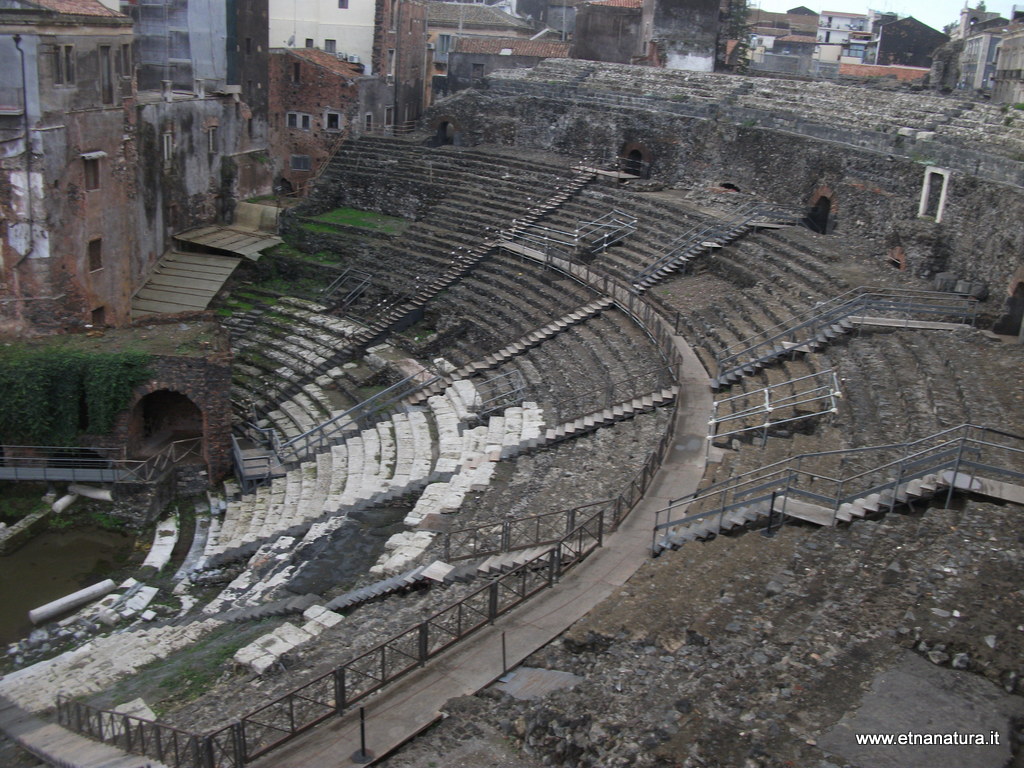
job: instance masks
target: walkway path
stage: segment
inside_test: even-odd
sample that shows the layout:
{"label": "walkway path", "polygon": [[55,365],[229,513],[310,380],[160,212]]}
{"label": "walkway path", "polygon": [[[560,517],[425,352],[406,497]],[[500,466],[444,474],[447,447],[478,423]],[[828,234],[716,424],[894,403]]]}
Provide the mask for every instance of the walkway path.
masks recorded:
{"label": "walkway path", "polygon": [[114,747],[78,735],[55,724],[49,723],[21,709],[5,698],[0,696],[0,729],[15,742],[49,764],[61,768],[167,768],[162,764],[150,758],[128,754]]}
{"label": "walkway path", "polygon": [[[566,630],[628,580],[649,555],[654,514],[671,500],[694,492],[704,472],[704,443],[713,401],[706,372],[681,336],[674,339],[683,361],[673,449],[654,478],[648,492],[618,530],[583,563],[568,573],[556,587],[538,594],[524,604],[372,698],[365,704],[367,749],[379,758],[393,751],[434,722],[448,699],[474,693],[504,674],[502,659],[502,635],[505,640],[507,668],[511,669]],[[346,767],[367,764],[351,760],[360,748],[358,709],[353,709],[334,721],[322,724],[252,764],[258,768],[307,768],[314,765]]]}

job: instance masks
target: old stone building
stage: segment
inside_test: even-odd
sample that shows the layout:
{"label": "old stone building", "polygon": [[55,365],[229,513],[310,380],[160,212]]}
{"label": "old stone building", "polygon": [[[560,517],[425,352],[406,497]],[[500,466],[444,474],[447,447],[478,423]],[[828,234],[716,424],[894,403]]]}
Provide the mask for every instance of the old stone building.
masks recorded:
{"label": "old stone building", "polygon": [[642,0],[593,0],[582,4],[577,8],[576,31],[573,42],[573,58],[628,64],[645,55],[645,45],[641,35],[642,27]]}
{"label": "old stone building", "polygon": [[[273,49],[270,56],[269,118],[271,151],[275,169],[275,189],[284,194],[301,191],[344,136],[368,114],[374,119],[373,110],[363,111],[360,107],[360,92],[368,89],[377,90],[379,78],[363,77],[360,73],[361,67],[329,53],[313,48]],[[381,121],[384,115],[377,113],[376,120]]]}
{"label": "old stone building", "polygon": [[497,69],[520,68],[530,68],[546,58],[565,58],[569,55],[570,43],[551,40],[531,40],[525,38],[483,37],[460,37],[449,54],[447,72],[447,85],[450,93],[466,88],[482,86],[484,77]]}
{"label": "old stone building", "polygon": [[715,69],[716,53],[718,44],[720,5],[716,0],[644,0],[642,16],[642,34],[648,58],[654,64],[665,68],[709,72]]}
{"label": "old stone building", "polygon": [[131,20],[94,0],[46,0],[6,3],[0,11],[0,64],[4,72],[0,119],[3,159],[0,200],[2,275],[0,279],[0,330],[20,333],[54,331],[75,325],[128,322],[131,287],[148,265],[133,218],[125,215],[137,193],[136,148],[132,137],[130,104],[133,94],[133,41]]}
{"label": "old stone building", "polygon": [[1015,104],[1024,103],[1024,23],[1014,23],[1003,36],[999,47],[993,80],[993,89],[992,96],[994,101],[1006,104]]}

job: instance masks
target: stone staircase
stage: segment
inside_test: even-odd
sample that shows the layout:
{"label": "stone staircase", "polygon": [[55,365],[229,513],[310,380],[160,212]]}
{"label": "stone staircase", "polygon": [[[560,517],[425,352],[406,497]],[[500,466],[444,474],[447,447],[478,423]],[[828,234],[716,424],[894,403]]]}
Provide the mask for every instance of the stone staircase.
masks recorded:
{"label": "stone staircase", "polygon": [[583,306],[523,336],[515,341],[477,361],[466,364],[452,373],[404,400],[406,405],[416,405],[442,390],[453,381],[466,378],[494,368],[538,345],[575,324],[580,323],[598,314],[615,303],[610,297],[605,296],[594,300]]}
{"label": "stone staircase", "polygon": [[[940,330],[954,330],[974,321],[977,310],[977,301],[969,297],[948,293],[902,289],[874,289],[861,287],[823,303],[803,317],[794,317],[754,338],[746,339],[722,351],[717,358],[717,372],[710,383],[713,389],[728,386],[746,376],[754,374],[783,357],[820,350],[838,338],[865,327],[909,328]],[[939,316],[942,320],[922,319]]]}
{"label": "stone staircase", "polygon": [[665,252],[657,257],[653,264],[636,274],[631,281],[636,291],[642,293],[672,273],[684,268],[690,261],[700,255],[724,246],[756,228],[775,228],[798,223],[798,217],[792,213],[766,205],[752,204],[736,212],[732,218],[724,222],[704,223],[685,233],[668,247]]}
{"label": "stone staircase", "polygon": [[[656,523],[655,554],[693,540],[705,540],[715,535],[765,525],[774,526],[789,517],[821,526],[834,526],[841,522],[847,523],[917,502],[926,502],[939,494],[959,492],[979,494],[1017,504],[1024,504],[1024,437],[984,427],[961,425],[909,443],[843,451],[802,454],[707,487],[689,499],[679,499],[657,514],[671,516],[679,509],[690,513],[680,519]],[[859,485],[863,492],[849,491]]]}
{"label": "stone staircase", "polygon": [[544,445],[548,446],[561,441],[580,436],[622,420],[631,418],[636,415],[670,403],[675,399],[679,391],[678,386],[673,386],[638,397],[581,417],[548,430],[544,433]]}

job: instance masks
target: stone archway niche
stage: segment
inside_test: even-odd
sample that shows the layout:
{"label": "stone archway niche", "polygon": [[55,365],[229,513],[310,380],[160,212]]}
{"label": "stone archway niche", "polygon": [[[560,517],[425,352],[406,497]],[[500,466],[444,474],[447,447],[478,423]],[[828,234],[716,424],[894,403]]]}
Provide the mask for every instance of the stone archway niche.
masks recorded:
{"label": "stone archway niche", "polygon": [[649,176],[652,157],[650,151],[640,143],[626,143],[621,149],[619,157],[619,169],[624,173],[643,178],[648,178]]}
{"label": "stone archway niche", "polygon": [[201,409],[186,395],[167,389],[160,389],[143,396],[134,406],[131,413],[129,451],[135,458],[144,458],[153,455],[172,442],[204,436],[204,419]]}
{"label": "stone archway niche", "polygon": [[820,234],[829,234],[835,230],[836,223],[835,218],[837,212],[836,195],[828,186],[820,186],[809,196],[807,214],[804,221],[809,229]]}

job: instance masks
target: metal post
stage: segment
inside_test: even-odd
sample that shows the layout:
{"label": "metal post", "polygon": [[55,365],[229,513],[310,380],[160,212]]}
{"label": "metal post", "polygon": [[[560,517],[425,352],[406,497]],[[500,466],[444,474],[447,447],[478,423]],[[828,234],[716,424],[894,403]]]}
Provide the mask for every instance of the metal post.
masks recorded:
{"label": "metal post", "polygon": [[360,749],[351,755],[350,759],[357,764],[363,764],[371,762],[375,759],[375,754],[367,750],[366,745],[365,716],[365,707],[360,707]]}
{"label": "metal post", "polygon": [[772,530],[773,516],[776,497],[776,491],[772,491],[770,506],[768,512],[768,519],[766,528],[762,531],[762,535],[767,538],[773,537],[774,533]]}
{"label": "metal post", "polygon": [[506,631],[502,631],[501,636],[502,669],[502,675],[507,674],[508,669],[507,660]]}

